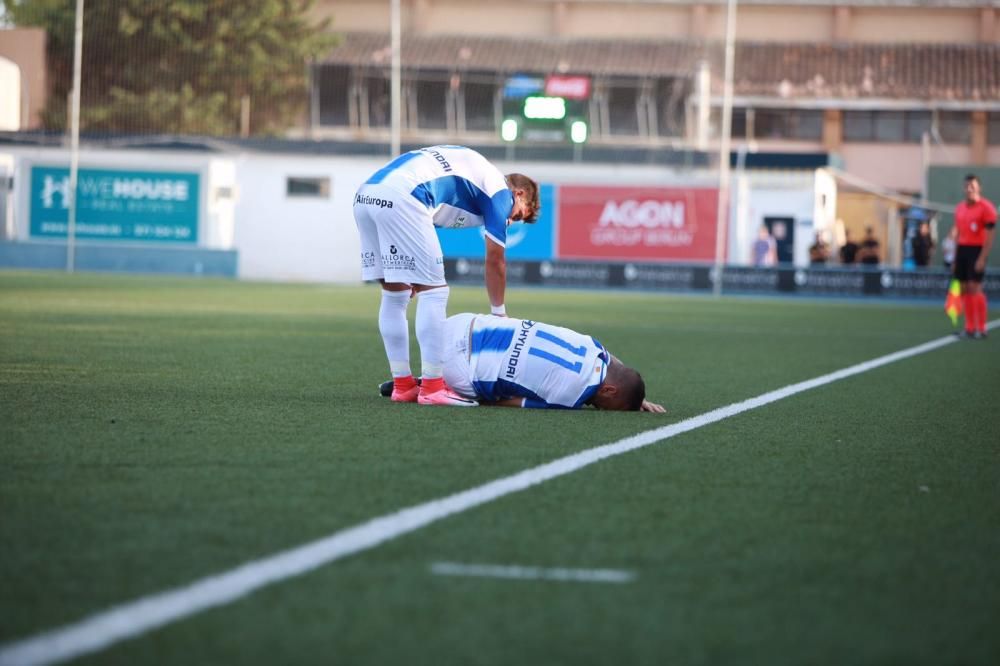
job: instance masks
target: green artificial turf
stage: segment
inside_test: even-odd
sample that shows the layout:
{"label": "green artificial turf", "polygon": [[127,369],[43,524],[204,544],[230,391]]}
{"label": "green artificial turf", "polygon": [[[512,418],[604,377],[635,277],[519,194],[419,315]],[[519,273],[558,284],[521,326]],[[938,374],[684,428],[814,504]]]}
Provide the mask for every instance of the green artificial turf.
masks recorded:
{"label": "green artificial turf", "polygon": [[[593,292],[509,290],[509,313],[590,333],[645,376],[649,398],[669,408],[666,415],[488,409],[460,410],[393,404],[375,391],[388,373],[376,323],[377,288],[258,284],[214,280],[1,272],[0,294],[0,645],[57,627],[123,602],[186,584],[388,513],[946,335],[951,329],[939,305],[821,302]],[[598,464],[428,526],[417,532],[80,659],[80,663],[609,664],[997,663],[1000,651],[995,625],[1000,613],[1000,443],[998,330],[990,340],[962,342],[812,390]],[[428,570],[435,561],[629,570],[637,579],[624,585],[439,577]],[[481,311],[488,305],[482,289],[453,288],[448,312]]]}

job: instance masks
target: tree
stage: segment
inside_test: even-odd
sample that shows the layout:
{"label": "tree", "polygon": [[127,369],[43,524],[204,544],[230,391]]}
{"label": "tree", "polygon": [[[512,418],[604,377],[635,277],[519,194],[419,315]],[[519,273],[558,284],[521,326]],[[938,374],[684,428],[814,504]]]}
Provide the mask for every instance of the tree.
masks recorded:
{"label": "tree", "polygon": [[[301,120],[308,99],[307,64],[333,47],[337,40],[328,30],[329,20],[311,22],[307,13],[315,0],[90,0],[85,3],[81,95],[81,129],[92,132],[232,135],[240,132],[242,111],[249,102],[251,134],[267,134],[281,131]],[[43,27],[48,35],[48,71],[52,88],[43,118],[47,129],[62,130],[66,125],[68,96],[72,82],[75,0],[17,0],[6,2],[7,18],[13,25]]]}

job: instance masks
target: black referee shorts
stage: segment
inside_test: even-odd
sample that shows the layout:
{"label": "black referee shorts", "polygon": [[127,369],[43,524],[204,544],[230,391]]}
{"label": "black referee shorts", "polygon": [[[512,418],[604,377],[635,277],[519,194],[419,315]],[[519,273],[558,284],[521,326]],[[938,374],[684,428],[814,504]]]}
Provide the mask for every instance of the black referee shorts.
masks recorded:
{"label": "black referee shorts", "polygon": [[957,279],[963,282],[969,281],[978,282],[983,282],[985,271],[975,272],[975,264],[983,247],[979,246],[959,245],[957,249],[955,258],[954,275]]}

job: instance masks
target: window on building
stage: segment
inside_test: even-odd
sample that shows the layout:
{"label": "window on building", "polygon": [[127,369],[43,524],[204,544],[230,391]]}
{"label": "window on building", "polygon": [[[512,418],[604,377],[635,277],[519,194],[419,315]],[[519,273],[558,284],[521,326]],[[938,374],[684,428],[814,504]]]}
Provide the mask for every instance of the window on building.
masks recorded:
{"label": "window on building", "polygon": [[330,192],[330,179],[327,177],[303,177],[289,176],[286,180],[286,195],[291,198],[329,198]]}
{"label": "window on building", "polygon": [[497,131],[497,123],[495,115],[495,111],[497,84],[493,75],[487,74],[468,74],[463,76],[461,87],[464,107],[465,128],[470,131]]}
{"label": "window on building", "polygon": [[874,141],[879,142],[903,142],[905,135],[905,113],[901,111],[880,111],[875,113],[874,122]]}
{"label": "window on building", "polygon": [[646,80],[641,85],[638,91],[637,101],[638,123],[638,133],[643,136],[656,136],[658,133],[658,121],[656,107],[655,82],[651,80]]}
{"label": "window on building", "polygon": [[992,112],[988,114],[987,122],[988,126],[987,132],[988,138],[988,143],[992,145],[1000,145],[1000,112]]}
{"label": "window on building", "polygon": [[[753,138],[750,132],[751,128],[748,124],[748,109],[744,108],[732,108],[731,131],[730,135],[733,140],[740,141],[746,141]],[[720,115],[720,127],[721,125],[721,113]]]}
{"label": "window on building", "polygon": [[634,81],[610,82],[606,88],[608,115],[608,130],[610,135],[627,136],[635,136],[639,134],[638,87],[638,82]]}
{"label": "window on building", "polygon": [[787,137],[787,117],[784,111],[773,109],[753,109],[753,120],[752,133],[754,138],[759,139],[778,139]]}
{"label": "window on building", "polygon": [[686,103],[690,90],[690,85],[685,78],[668,78],[657,81],[655,89],[655,99],[657,114],[657,124],[656,131],[660,136],[671,137],[679,137],[684,136],[686,128]]}
{"label": "window on building", "polygon": [[350,70],[349,66],[331,65],[320,65],[313,68],[316,79],[316,86],[318,90],[319,120],[320,125],[337,126],[346,126],[350,124],[349,104],[350,98]]}
{"label": "window on building", "polygon": [[843,113],[843,140],[850,142],[920,142],[923,133],[930,128],[930,112],[924,111],[849,111]]}
{"label": "window on building", "polygon": [[920,143],[925,132],[929,132],[931,128],[933,114],[929,111],[906,111],[906,141]]}
{"label": "window on building", "polygon": [[823,120],[822,111],[807,109],[766,109],[753,109],[751,130],[754,138],[761,139],[820,140],[822,136]]}
{"label": "window on building", "polygon": [[842,132],[844,141],[852,142],[857,141],[872,141],[874,136],[874,112],[868,111],[845,111],[843,114],[843,127]]}
{"label": "window on building", "polygon": [[390,123],[391,104],[390,81],[386,73],[370,73],[364,76],[362,84],[362,103],[367,105],[367,127],[388,127]]}
{"label": "window on building", "polygon": [[794,111],[792,117],[791,138],[801,140],[818,141],[822,140],[824,120],[823,111],[816,109],[799,109]]}
{"label": "window on building", "polygon": [[936,118],[938,131],[942,141],[945,143],[962,144],[969,144],[971,141],[971,114],[966,111],[939,111]]}
{"label": "window on building", "polygon": [[[733,108],[731,135],[733,140],[773,139],[818,141],[822,139],[823,123],[823,114],[822,110],[799,109],[746,108]],[[721,110],[715,108],[712,114],[712,126],[717,129],[721,124]],[[713,132],[718,136],[718,129]]]}
{"label": "window on building", "polygon": [[[742,142],[754,139],[754,122],[756,110],[743,107],[734,107],[732,111],[730,136],[733,141]],[[710,109],[709,121],[710,135],[714,138],[720,137],[722,130],[722,108],[714,107]]]}
{"label": "window on building", "polygon": [[448,117],[447,108],[449,97],[449,75],[444,72],[421,70],[412,84],[416,95],[417,126],[422,129],[446,129],[448,125]]}

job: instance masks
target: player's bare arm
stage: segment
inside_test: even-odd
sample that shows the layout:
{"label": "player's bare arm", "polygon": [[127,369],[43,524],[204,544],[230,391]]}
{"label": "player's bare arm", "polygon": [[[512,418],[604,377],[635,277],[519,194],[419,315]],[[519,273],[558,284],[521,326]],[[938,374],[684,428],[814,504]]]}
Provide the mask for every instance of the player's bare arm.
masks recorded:
{"label": "player's bare arm", "polygon": [[488,237],[485,241],[486,246],[485,275],[486,287],[493,314],[500,315],[505,315],[503,309],[505,296],[506,274],[505,248]]}

